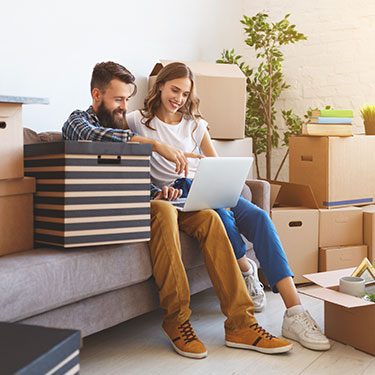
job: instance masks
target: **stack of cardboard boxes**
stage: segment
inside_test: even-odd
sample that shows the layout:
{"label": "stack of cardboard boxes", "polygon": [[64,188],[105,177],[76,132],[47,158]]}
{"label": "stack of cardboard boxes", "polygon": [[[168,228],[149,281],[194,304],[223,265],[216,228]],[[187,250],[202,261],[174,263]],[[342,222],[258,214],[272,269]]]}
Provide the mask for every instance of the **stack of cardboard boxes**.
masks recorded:
{"label": "stack of cardboard boxes", "polygon": [[0,157],[2,161],[0,171],[0,255],[31,249],[33,248],[33,194],[35,190],[35,178],[24,177],[23,154],[22,104],[47,104],[48,100],[44,99],[4,96],[0,96]]}
{"label": "stack of cardboard boxes", "polygon": [[319,228],[318,232],[319,264],[318,270],[308,272],[306,278],[320,287],[304,290],[301,292],[324,301],[324,309],[325,333],[328,337],[340,342],[351,345],[368,353],[375,354],[375,344],[374,315],[375,303],[338,292],[339,278],[350,275],[366,256],[374,263],[375,239],[375,206],[360,207],[374,202],[375,190],[375,167],[372,160],[375,147],[375,136],[357,136],[350,137],[290,137],[290,182],[307,185],[311,187],[318,206],[318,214]]}
{"label": "stack of cardboard boxes", "polygon": [[[296,183],[310,185],[319,206],[319,272],[358,266],[363,258],[368,256],[369,231],[366,232],[366,241],[364,241],[364,215],[360,207],[356,207],[374,202],[375,190],[375,169],[372,162],[372,155],[375,148],[375,137],[358,135],[351,137],[290,137],[290,181]],[[371,221],[372,213],[367,213],[366,218],[366,228],[368,228],[367,222]]]}

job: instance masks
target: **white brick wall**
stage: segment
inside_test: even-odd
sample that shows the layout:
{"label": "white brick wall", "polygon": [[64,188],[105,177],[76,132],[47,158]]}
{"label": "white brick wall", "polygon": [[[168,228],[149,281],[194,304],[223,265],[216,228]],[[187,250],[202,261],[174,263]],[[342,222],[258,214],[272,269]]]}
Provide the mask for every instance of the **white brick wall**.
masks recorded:
{"label": "white brick wall", "polygon": [[[270,16],[270,21],[276,22],[282,19],[286,13],[291,13],[290,19],[298,31],[303,33],[308,37],[308,41],[301,41],[293,45],[283,47],[284,57],[283,70],[286,82],[292,86],[283,93],[277,104],[277,109],[287,109],[292,108],[294,112],[301,116],[306,113],[307,107],[323,107],[328,104],[337,109],[354,109],[354,133],[364,133],[364,128],[359,113],[359,107],[367,103],[375,103],[375,0],[306,0],[302,1],[294,0],[273,1],[269,0],[243,0],[243,15],[252,16],[261,11],[266,11]],[[243,48],[236,52],[243,55],[248,62],[254,61],[255,52],[243,42]],[[281,158],[284,154],[284,150],[274,150],[273,161],[274,174]],[[285,166],[281,177],[284,181],[288,179],[288,166]],[[282,120],[281,115],[278,120],[281,125]]]}

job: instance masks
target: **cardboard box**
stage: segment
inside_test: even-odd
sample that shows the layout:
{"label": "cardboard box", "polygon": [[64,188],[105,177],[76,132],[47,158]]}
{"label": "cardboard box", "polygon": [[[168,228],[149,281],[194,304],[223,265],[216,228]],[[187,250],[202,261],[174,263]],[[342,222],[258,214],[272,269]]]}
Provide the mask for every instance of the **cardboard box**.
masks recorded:
{"label": "cardboard box", "polygon": [[373,161],[373,156],[375,148],[375,136],[357,135],[351,137],[309,137],[303,136],[291,137],[289,146],[290,154],[290,182],[310,185],[320,208],[330,208],[373,203],[375,195],[375,165]]}
{"label": "cardboard box", "polygon": [[363,208],[363,241],[368,247],[368,254],[367,256],[371,263],[375,263],[375,205],[370,205]]}
{"label": "cardboard box", "polygon": [[346,269],[305,275],[306,278],[320,287],[298,291],[301,293],[324,301],[324,329],[326,336],[334,340],[354,347],[370,354],[375,355],[375,303],[352,296],[338,292],[339,278],[345,276],[350,276],[355,268],[350,268]]}
{"label": "cardboard box", "polygon": [[278,233],[285,252],[287,256],[290,267],[295,276],[294,280],[295,284],[307,282],[303,275],[306,273],[318,272],[318,242],[319,214],[316,202],[310,187],[305,185],[285,183],[270,181],[271,185],[271,217]]}
{"label": "cardboard box", "polygon": [[[363,214],[361,208],[357,207],[347,207],[345,208],[338,208],[330,210],[323,209],[319,209],[319,247],[324,247],[339,246],[359,244],[363,244]],[[340,268],[346,268],[345,266]]]}
{"label": "cardboard box", "polygon": [[24,97],[8,96],[0,95],[0,155],[1,161],[0,176],[0,180],[5,179],[21,178],[24,176],[23,157],[23,139],[22,116],[22,104],[48,104],[48,99]]}
{"label": "cardboard box", "polygon": [[[222,139],[244,139],[245,131],[246,97],[246,78],[237,65],[231,64],[222,64],[203,62],[184,62],[193,71],[196,81],[196,88],[200,101],[200,110],[204,118],[208,123],[211,138]],[[149,88],[153,85],[156,80],[157,73],[166,65],[174,61],[166,60],[160,60],[154,67],[149,78]]]}
{"label": "cardboard box", "polygon": [[25,145],[25,174],[36,178],[37,184],[34,209],[35,219],[35,239],[37,243],[46,244],[68,248],[73,247],[147,241],[150,237],[150,165],[151,145],[146,144],[110,142],[63,141]]}
{"label": "cardboard box", "polygon": [[23,167],[23,141],[22,118],[22,104],[18,103],[4,103],[0,102],[0,142],[1,146],[0,151],[0,157],[2,161],[0,172],[0,179],[6,179],[19,178],[23,177],[24,172]]}
{"label": "cardboard box", "polygon": [[353,245],[349,246],[325,247],[319,249],[319,272],[323,272],[353,267],[357,267],[361,263],[363,259],[367,257],[368,247],[367,245]]}
{"label": "cardboard box", "polygon": [[0,256],[12,253],[29,250],[33,248],[33,194],[35,191],[35,179],[28,177],[27,178],[4,180],[0,180]]}

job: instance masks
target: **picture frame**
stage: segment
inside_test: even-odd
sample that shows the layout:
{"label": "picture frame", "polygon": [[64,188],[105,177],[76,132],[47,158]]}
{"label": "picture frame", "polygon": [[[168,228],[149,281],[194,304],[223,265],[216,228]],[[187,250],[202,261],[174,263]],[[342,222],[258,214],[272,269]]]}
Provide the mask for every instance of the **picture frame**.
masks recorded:
{"label": "picture frame", "polygon": [[361,263],[355,270],[352,274],[351,276],[361,277],[365,279],[365,283],[374,283],[375,281],[375,269],[373,265],[371,263],[368,258],[364,258]]}

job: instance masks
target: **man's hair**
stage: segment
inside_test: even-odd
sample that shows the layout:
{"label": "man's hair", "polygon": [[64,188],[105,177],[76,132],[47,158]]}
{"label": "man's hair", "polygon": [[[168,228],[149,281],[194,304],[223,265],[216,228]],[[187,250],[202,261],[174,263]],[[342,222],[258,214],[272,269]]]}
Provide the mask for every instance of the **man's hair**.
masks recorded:
{"label": "man's hair", "polygon": [[123,66],[117,63],[109,61],[96,64],[93,70],[91,81],[91,93],[94,88],[100,89],[100,91],[104,92],[109,84],[113,79],[118,79],[125,83],[134,85],[134,90],[132,96],[136,94],[137,88],[135,82],[135,78],[131,72]]}

